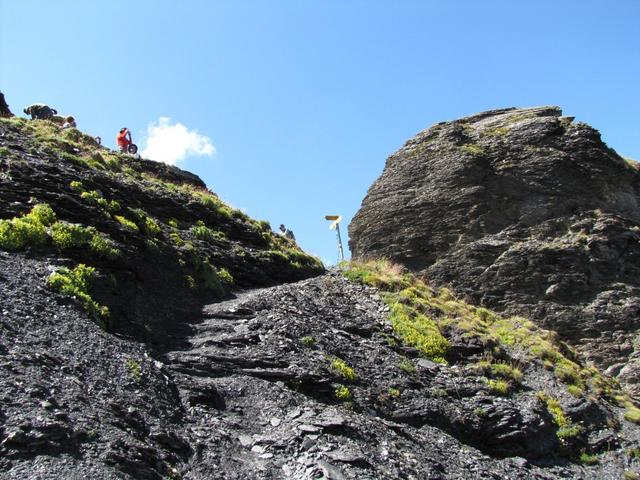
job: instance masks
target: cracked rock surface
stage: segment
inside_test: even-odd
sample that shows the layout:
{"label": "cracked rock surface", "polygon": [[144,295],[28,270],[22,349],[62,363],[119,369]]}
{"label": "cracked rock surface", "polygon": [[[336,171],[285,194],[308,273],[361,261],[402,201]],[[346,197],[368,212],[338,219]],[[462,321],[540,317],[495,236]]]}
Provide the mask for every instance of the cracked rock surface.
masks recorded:
{"label": "cracked rock surface", "polygon": [[355,257],[386,257],[422,274],[437,285],[451,285],[460,296],[505,313],[523,315],[560,334],[566,340],[578,347],[585,357],[617,377],[638,395],[640,375],[640,176],[636,162],[625,160],[603,143],[597,130],[563,115],[558,106],[495,110],[436,125],[416,135],[388,159],[382,175],[374,182],[349,228],[351,249]]}
{"label": "cracked rock surface", "polygon": [[[463,365],[444,366],[419,358],[416,352],[388,344],[387,308],[374,289],[348,282],[337,271],[296,283],[239,293],[236,298],[203,307],[201,320],[176,351],[152,352],[137,342],[118,338],[99,329],[73,301],[49,291],[42,283],[55,259],[0,253],[1,278],[0,287],[0,399],[0,478],[186,478],[265,479],[502,478],[616,478],[634,465],[623,450],[638,441],[638,433],[627,424],[621,429],[611,429],[620,413],[604,402],[585,400],[570,402],[577,418],[586,409],[593,420],[580,441],[595,448],[602,443],[599,465],[587,467],[553,454],[559,447],[549,415],[533,400],[532,384],[507,398],[493,396]],[[357,379],[348,381],[330,367],[333,358],[341,358],[357,372]],[[353,395],[348,401],[335,399],[334,390],[338,385],[347,385]],[[406,358],[415,365],[415,372],[401,371],[397,365]]]}

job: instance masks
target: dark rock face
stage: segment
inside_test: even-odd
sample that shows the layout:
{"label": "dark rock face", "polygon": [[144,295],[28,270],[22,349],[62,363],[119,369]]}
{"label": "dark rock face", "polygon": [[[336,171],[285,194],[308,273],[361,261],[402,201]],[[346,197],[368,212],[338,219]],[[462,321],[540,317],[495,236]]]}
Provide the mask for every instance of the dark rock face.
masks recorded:
{"label": "dark rock face", "polygon": [[0,117],[3,117],[8,118],[13,116],[12,112],[11,112],[9,107],[2,92],[0,92]]}
{"label": "dark rock face", "polygon": [[[118,338],[99,329],[74,302],[51,292],[41,283],[50,271],[50,259],[0,252],[0,399],[0,478],[185,479],[325,478],[340,479],[432,478],[437,479],[533,478],[617,478],[634,466],[623,451],[639,441],[637,428],[624,422],[620,431],[613,430],[618,415],[605,402],[573,399],[553,386],[552,373],[541,369],[511,398],[493,396],[484,383],[464,370],[413,358],[414,371],[401,371],[397,365],[413,353],[388,345],[387,309],[374,289],[349,283],[340,274],[332,273],[301,282],[240,293],[237,298],[204,307],[195,330],[184,339],[182,348],[153,355],[142,344]],[[542,385],[568,405],[567,414],[577,421],[588,417],[577,445],[600,452],[598,465],[589,468],[554,455],[562,449],[548,413],[535,400],[535,389]],[[357,380],[348,382],[329,366],[333,357],[342,359],[357,372]],[[339,384],[347,384],[353,395],[347,403],[336,400],[333,391]]]}
{"label": "dark rock face", "polygon": [[579,348],[590,359],[633,386],[640,382],[640,175],[634,162],[627,162],[603,143],[597,130],[562,115],[557,106],[490,111],[451,122],[442,123],[420,133],[388,159],[382,176],[373,184],[349,228],[353,257],[386,257],[419,272],[437,284],[447,284],[472,301],[505,312],[527,316],[556,331]]}

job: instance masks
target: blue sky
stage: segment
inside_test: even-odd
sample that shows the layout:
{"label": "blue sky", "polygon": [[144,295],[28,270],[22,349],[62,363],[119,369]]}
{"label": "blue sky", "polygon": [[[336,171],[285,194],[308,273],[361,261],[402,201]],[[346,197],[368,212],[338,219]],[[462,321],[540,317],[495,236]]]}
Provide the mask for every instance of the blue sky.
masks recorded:
{"label": "blue sky", "polygon": [[43,102],[77,118],[79,129],[101,137],[113,147],[118,128],[128,125],[137,144],[145,148],[150,125],[156,127],[155,145],[182,145],[184,157],[177,165],[197,174],[225,200],[255,218],[269,220],[274,227],[283,222],[294,231],[302,247],[329,262],[337,261],[335,237],[323,215],[343,214],[343,237],[369,186],[381,174],[386,157],[417,133],[433,124],[493,108],[552,104],[601,130],[605,142],[625,156],[640,159],[639,34],[640,2],[636,0],[436,1],[382,0],[164,1],[0,0],[0,88],[15,114],[32,102]]}

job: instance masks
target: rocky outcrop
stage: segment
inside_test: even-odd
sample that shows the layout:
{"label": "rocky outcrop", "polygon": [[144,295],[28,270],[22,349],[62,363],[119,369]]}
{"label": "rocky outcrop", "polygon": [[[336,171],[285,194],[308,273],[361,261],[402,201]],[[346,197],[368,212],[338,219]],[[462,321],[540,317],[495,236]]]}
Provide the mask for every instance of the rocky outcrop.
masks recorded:
{"label": "rocky outcrop", "polygon": [[589,358],[632,386],[640,382],[640,176],[636,162],[625,160],[603,143],[597,130],[563,115],[558,107],[492,110],[452,122],[440,123],[418,134],[388,159],[382,176],[373,184],[349,228],[351,249],[355,257],[386,257],[420,273],[436,284],[452,286],[460,296],[504,312],[530,317],[577,346]]}
{"label": "rocky outcrop", "polygon": [[13,117],[13,115],[5,99],[4,95],[1,91],[0,94],[0,117],[7,118]]}

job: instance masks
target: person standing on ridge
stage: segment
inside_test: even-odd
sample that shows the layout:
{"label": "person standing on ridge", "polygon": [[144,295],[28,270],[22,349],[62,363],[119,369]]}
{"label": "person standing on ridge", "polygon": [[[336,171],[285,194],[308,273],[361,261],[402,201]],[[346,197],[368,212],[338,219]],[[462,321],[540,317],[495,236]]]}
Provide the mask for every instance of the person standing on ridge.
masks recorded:
{"label": "person standing on ridge", "polygon": [[121,128],[117,137],[117,144],[121,153],[128,153],[129,145],[133,144],[130,131],[125,127]]}

